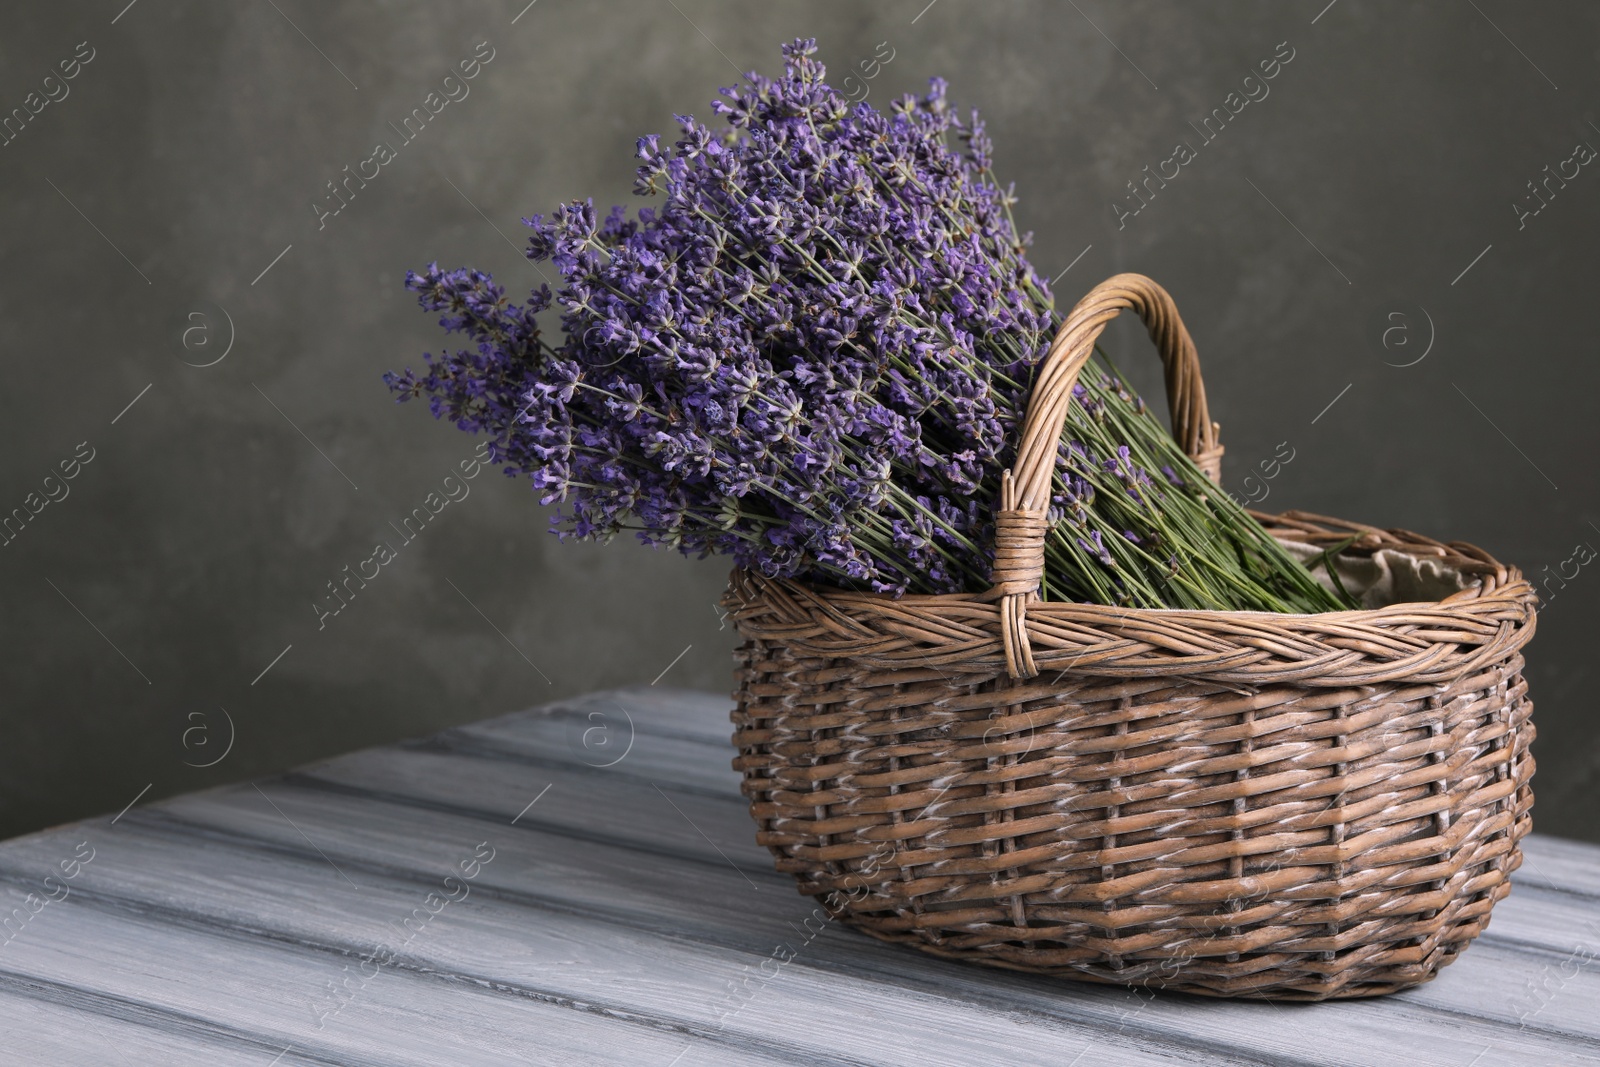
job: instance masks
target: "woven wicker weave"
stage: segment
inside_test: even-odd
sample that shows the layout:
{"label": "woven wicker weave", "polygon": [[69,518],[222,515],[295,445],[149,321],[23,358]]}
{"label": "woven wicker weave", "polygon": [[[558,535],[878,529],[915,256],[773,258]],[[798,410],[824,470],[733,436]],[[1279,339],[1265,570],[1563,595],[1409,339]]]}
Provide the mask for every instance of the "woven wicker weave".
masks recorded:
{"label": "woven wicker weave", "polygon": [[1140,275],[1119,275],[1093,290],[1068,316],[1038,375],[1015,468],[1003,480],[994,589],[985,594],[887,597],[735,572],[724,601],[742,634],[734,740],[759,838],[782,869],[850,926],[939,955],[1093,981],[1164,987],[1211,995],[1314,999],[1382,994],[1428,980],[1482,931],[1520,861],[1518,842],[1530,826],[1533,727],[1520,650],[1533,634],[1535,595],[1520,573],[1474,547],[1297,513],[1259,517],[1279,539],[1325,546],[1361,532],[1349,556],[1393,550],[1455,568],[1468,587],[1439,601],[1312,615],[1134,609],[1037,600],[1049,482],[1075,378],[1105,323],[1126,307],[1143,317],[1163,357],[1176,438],[1214,479],[1221,455],[1192,344],[1165,290]]}

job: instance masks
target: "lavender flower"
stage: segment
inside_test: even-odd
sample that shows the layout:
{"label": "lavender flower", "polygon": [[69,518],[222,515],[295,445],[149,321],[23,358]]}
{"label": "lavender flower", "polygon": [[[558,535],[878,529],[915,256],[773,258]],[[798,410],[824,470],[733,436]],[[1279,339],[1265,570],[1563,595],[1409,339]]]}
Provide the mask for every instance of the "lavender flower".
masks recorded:
{"label": "lavender flower", "polygon": [[[670,150],[653,134],[638,140],[636,192],[663,199],[630,219],[619,207],[600,220],[589,200],[530,217],[529,258],[553,265],[562,282],[514,305],[485,273],[429,267],[406,283],[468,347],[429,357],[427,373],[385,376],[401,400],[427,395],[434,414],[491,437],[491,459],[532,481],[561,535],[602,539],[630,529],[644,542],[702,555],[720,553],[770,576],[796,576],[892,593],[982,590],[989,582],[994,503],[1001,471],[1011,464],[1033,372],[1058,324],[1048,286],[1032,269],[1010,214],[1014,199],[991,174],[992,147],[976,114],[959,118],[938,78],[925,96],[900,98],[887,113],[849,101],[828,86],[812,40],[784,46],[785,75],[722,91],[720,131],[678,115],[681,136]],[[1277,579],[1270,540],[1188,487],[1202,484],[1190,465],[1124,384],[1098,370],[1084,375],[1050,506],[1062,527],[1049,540],[1047,595],[1158,606],[1282,606],[1297,585]],[[1253,566],[1259,588],[1174,565],[1146,547],[1174,544],[1165,510],[1175,507],[1222,530],[1230,567]],[[560,341],[547,342],[534,319],[559,307]],[[1241,605],[1211,604],[1241,587],[1256,597]]]}

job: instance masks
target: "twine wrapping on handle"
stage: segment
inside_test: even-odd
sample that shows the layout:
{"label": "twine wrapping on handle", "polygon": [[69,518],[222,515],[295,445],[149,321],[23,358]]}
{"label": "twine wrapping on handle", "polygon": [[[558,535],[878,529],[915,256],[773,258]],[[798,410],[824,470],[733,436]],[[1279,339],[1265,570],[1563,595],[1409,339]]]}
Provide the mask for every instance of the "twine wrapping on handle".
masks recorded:
{"label": "twine wrapping on handle", "polygon": [[996,515],[995,546],[991,594],[1001,596],[1000,608],[1009,668],[1013,676],[1030,677],[1037,673],[1026,634],[1024,604],[1036,596],[1043,574],[1043,546],[1048,524],[1045,511],[1016,508],[1016,483],[1009,470],[1002,474],[1001,506]]}
{"label": "twine wrapping on handle", "polygon": [[1043,572],[1046,515],[1058,449],[1078,376],[1106,325],[1126,308],[1134,311],[1146,325],[1162,359],[1173,437],[1211,481],[1220,481],[1220,427],[1210,420],[1197,352],[1168,292],[1144,275],[1127,273],[1114,276],[1094,288],[1069,312],[1042,361],[1029,402],[1016,462],[1002,477],[991,588],[985,596],[1000,600],[1001,629],[1008,674],[1014,678],[1030,678],[1037,674],[1026,626],[1026,605],[1036,597]]}

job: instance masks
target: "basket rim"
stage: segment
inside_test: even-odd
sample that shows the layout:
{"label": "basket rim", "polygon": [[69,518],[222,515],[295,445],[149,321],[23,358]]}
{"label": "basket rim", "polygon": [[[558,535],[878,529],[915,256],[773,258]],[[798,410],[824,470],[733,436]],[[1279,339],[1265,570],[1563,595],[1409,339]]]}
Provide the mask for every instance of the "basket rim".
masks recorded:
{"label": "basket rim", "polygon": [[[1437,684],[1515,654],[1533,635],[1538,595],[1520,571],[1466,542],[1440,542],[1408,530],[1379,528],[1299,511],[1276,514],[1250,512],[1279,539],[1332,544],[1361,534],[1349,551],[1357,555],[1384,549],[1437,560],[1479,581],[1438,601],[1408,601],[1378,607],[1315,613],[1142,608],[1063,601],[1031,601],[1026,623],[1039,671],[1118,677],[1176,676],[1234,684],[1366,685],[1402,681]],[[979,673],[1005,672],[998,603],[986,593],[892,594],[842,589],[791,578],[771,578],[736,567],[721,602],[743,636],[785,643],[802,655],[849,659],[880,670]]]}

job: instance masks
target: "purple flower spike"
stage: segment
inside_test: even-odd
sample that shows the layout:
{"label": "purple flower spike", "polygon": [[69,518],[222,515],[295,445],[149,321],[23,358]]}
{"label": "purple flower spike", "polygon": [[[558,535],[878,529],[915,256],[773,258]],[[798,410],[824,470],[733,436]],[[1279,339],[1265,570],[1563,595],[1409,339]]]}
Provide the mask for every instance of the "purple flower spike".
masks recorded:
{"label": "purple flower spike", "polygon": [[[405,282],[460,347],[426,357],[426,370],[385,376],[400,401],[426,396],[435,415],[491,439],[491,455],[508,473],[527,477],[543,502],[561,505],[554,527],[565,536],[601,540],[630,529],[644,542],[698,555],[717,552],[759,572],[892,593],[974,591],[988,587],[1000,475],[1013,463],[1033,377],[1059,321],[1047,286],[1024,257],[1030,239],[1012,225],[1013,195],[990,172],[994,146],[977,114],[958,115],[941,80],[881,111],[830,88],[813,40],[784,45],[784,74],[725,88],[711,110],[725,122],[715,129],[684,114],[675,139],[650,134],[638,139],[635,192],[657,200],[631,217],[620,207],[600,218],[592,201],[576,200],[529,219],[528,257],[559,280],[515,304],[486,273],[431,265]],[[1048,505],[1060,556],[1082,567],[1074,542],[1104,575],[1058,578],[1050,594],[1091,597],[1128,580],[1101,537],[1122,535],[1142,559],[1163,542],[1157,505],[1164,493],[1195,493],[1171,464],[1158,486],[1116,435],[1143,411],[1140,401],[1096,366],[1081,376]],[[537,315],[557,315],[560,333],[542,334]],[[1154,559],[1146,584],[1165,580],[1166,563]]]}

